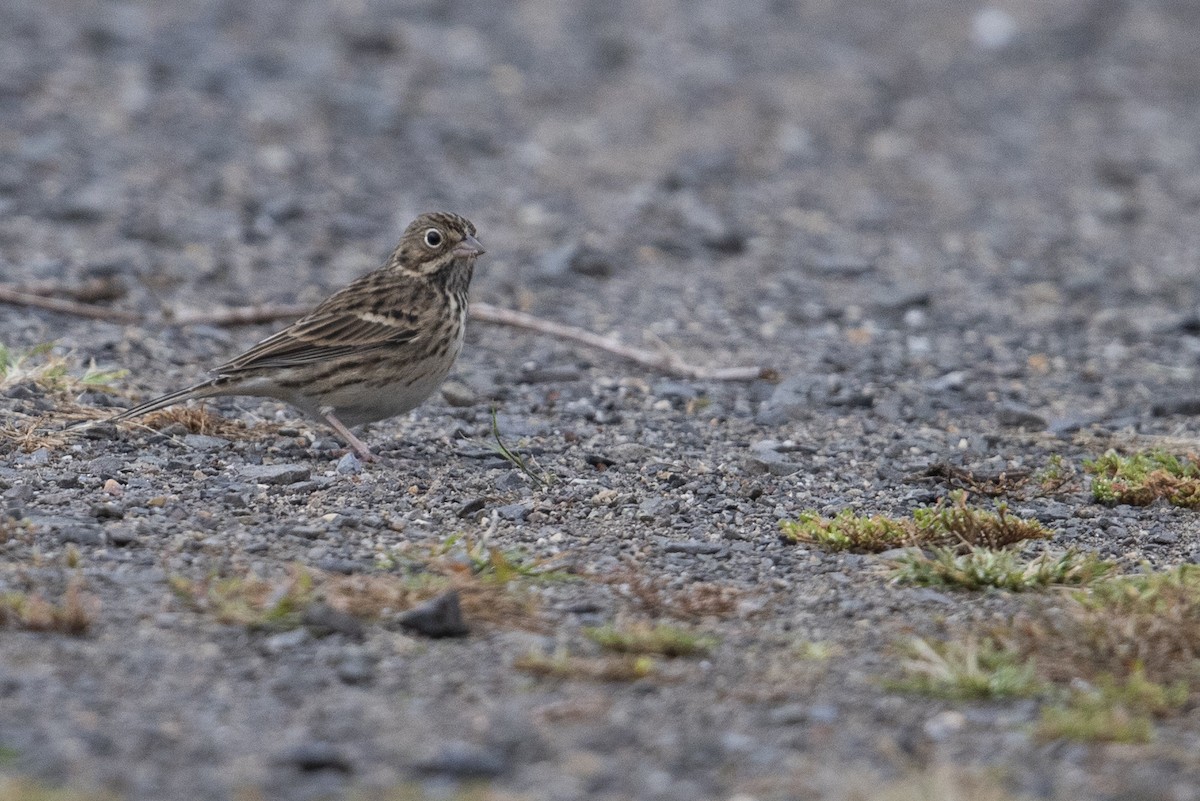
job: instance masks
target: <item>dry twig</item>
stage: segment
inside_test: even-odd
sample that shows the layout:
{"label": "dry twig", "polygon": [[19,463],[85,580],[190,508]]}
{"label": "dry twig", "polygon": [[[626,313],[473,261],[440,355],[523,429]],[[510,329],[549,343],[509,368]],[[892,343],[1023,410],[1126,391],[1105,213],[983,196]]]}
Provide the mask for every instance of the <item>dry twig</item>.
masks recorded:
{"label": "dry twig", "polygon": [[[471,319],[529,330],[574,342],[609,353],[646,367],[684,379],[721,381],[776,380],[779,376],[774,369],[761,366],[727,367],[708,367],[689,364],[676,354],[665,349],[655,350],[634,347],[584,329],[536,317],[526,313],[477,302],[470,306]],[[0,302],[42,309],[85,318],[121,323],[135,323],[183,326],[201,324],[224,326],[255,324],[296,318],[308,311],[308,307],[289,305],[264,305],[226,308],[200,313],[176,313],[169,311],[155,315],[141,315],[96,304],[78,302],[22,291],[12,286],[0,285]]]}

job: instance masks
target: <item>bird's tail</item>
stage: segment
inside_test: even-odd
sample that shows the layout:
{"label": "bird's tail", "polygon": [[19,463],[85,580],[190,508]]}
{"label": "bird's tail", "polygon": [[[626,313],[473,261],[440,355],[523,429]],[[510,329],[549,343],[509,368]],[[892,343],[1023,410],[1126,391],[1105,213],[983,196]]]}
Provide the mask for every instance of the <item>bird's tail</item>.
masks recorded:
{"label": "bird's tail", "polygon": [[109,422],[119,422],[131,419],[187,400],[205,398],[225,394],[223,387],[226,382],[220,378],[216,378],[187,387],[183,389],[160,396],[121,412],[109,418]]}
{"label": "bird's tail", "polygon": [[215,378],[160,396],[101,420],[85,420],[67,426],[65,430],[76,430],[85,429],[101,423],[113,423],[125,421],[187,400],[203,398],[224,394],[224,379]]}

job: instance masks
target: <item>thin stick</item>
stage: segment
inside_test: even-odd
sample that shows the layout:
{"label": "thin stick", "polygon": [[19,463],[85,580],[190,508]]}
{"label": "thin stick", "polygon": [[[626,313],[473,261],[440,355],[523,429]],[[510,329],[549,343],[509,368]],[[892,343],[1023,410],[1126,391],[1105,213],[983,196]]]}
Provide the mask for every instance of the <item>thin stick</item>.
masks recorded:
{"label": "thin stick", "polygon": [[248,325],[294,319],[299,317],[311,310],[312,306],[266,304],[266,305],[230,307],[203,312],[164,314],[161,321],[165,324],[177,326],[198,325],[231,326]]}
{"label": "thin stick", "polygon": [[[743,381],[758,379],[777,380],[778,374],[774,369],[762,366],[708,367],[690,364],[668,350],[652,350],[625,345],[610,337],[603,336],[577,327],[542,319],[529,314],[476,301],[470,307],[470,317],[474,320],[524,329],[571,341],[612,354],[638,364],[676,377],[694,380]],[[18,291],[10,286],[0,285],[0,302],[43,309],[85,318],[122,323],[151,323],[180,326],[202,324],[221,326],[234,326],[294,319],[309,311],[309,306],[269,305],[229,307],[212,311],[145,316],[94,304],[70,301]]]}
{"label": "thin stick", "polygon": [[624,345],[613,339],[580,328],[546,320],[521,312],[477,302],[470,305],[470,317],[475,320],[521,328],[572,341],[613,354],[647,367],[678,377],[696,380],[716,380],[739,381],[758,379],[776,380],[778,375],[775,369],[759,366],[712,368],[688,364],[671,351],[655,351]]}
{"label": "thin stick", "polygon": [[0,285],[0,302],[20,306],[31,307],[91,319],[122,323],[137,323],[143,320],[142,316],[136,313],[113,309],[95,304],[79,302],[20,291],[9,286]]}

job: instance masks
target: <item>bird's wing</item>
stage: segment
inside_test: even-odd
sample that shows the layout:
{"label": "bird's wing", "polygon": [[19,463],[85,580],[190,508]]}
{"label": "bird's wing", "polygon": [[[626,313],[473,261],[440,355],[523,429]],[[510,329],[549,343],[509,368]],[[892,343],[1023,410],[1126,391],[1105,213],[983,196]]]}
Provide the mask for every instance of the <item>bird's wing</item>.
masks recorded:
{"label": "bird's wing", "polygon": [[281,331],[263,340],[241,355],[220,366],[215,372],[219,375],[262,369],[297,367],[345,355],[413,342],[421,336],[416,314],[378,312],[344,307],[326,309],[326,303],[312,313]]}

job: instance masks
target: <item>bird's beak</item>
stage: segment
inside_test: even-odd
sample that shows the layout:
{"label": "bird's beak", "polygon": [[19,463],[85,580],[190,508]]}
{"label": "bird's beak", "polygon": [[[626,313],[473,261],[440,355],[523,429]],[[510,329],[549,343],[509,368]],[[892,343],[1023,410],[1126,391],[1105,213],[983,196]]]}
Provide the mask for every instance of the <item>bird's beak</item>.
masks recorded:
{"label": "bird's beak", "polygon": [[478,240],[473,236],[468,234],[461,243],[455,246],[452,252],[456,257],[475,257],[483,254],[486,252]]}

